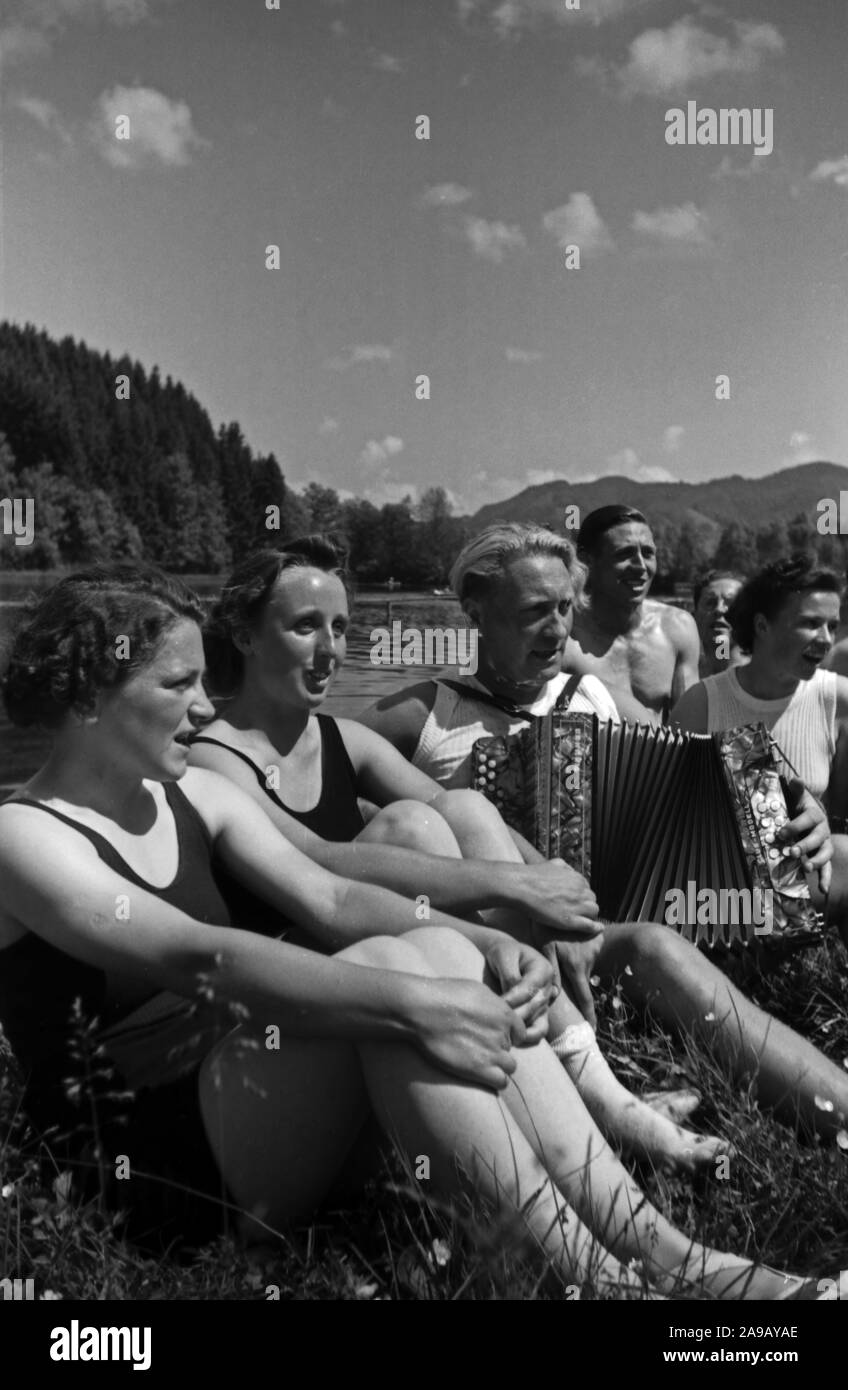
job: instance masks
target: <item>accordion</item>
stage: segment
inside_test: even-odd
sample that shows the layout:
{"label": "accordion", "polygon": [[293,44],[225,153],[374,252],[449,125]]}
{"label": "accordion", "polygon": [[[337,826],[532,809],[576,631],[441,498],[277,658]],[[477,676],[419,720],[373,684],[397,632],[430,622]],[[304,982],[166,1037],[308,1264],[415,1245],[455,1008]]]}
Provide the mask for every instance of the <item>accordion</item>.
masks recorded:
{"label": "accordion", "polygon": [[688,734],[669,728],[599,722],[598,717],[557,708],[515,735],[480,738],[472,750],[472,785],[495,803],[506,821],[549,858],[560,857],[588,879],[598,900],[601,918],[610,921],[654,920],[667,923],[695,944],[730,947],[758,942],[795,948],[821,941],[824,923],[812,904],[801,866],[777,833],[789,818],[781,778],[782,757],[764,725],[752,725],[715,735]]}

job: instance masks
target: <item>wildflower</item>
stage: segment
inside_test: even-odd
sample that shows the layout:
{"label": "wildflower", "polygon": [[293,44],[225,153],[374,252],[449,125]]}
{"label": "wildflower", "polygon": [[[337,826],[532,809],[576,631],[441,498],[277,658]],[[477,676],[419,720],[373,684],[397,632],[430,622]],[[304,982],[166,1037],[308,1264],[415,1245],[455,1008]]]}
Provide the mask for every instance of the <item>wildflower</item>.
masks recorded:
{"label": "wildflower", "polygon": [[848,1131],[844,1130],[840,1130],[836,1137],[837,1146],[843,1151],[848,1152]]}
{"label": "wildflower", "polygon": [[63,1299],[63,1295],[48,1289],[40,1296],[40,1300],[49,1301],[60,1301]]}
{"label": "wildflower", "polygon": [[428,1259],[431,1264],[440,1267],[446,1266],[449,1262],[452,1256],[452,1252],[450,1247],[443,1239],[437,1238],[432,1242],[431,1250],[428,1253]]}
{"label": "wildflower", "polygon": [[815,1095],[814,1100],[815,1106],[821,1110],[829,1113],[834,1111],[834,1105],[833,1101],[822,1097],[818,1095]]}
{"label": "wildflower", "polygon": [[0,1198],[7,1199],[13,1195],[14,1191],[14,1184],[5,1184],[0,1190]]}

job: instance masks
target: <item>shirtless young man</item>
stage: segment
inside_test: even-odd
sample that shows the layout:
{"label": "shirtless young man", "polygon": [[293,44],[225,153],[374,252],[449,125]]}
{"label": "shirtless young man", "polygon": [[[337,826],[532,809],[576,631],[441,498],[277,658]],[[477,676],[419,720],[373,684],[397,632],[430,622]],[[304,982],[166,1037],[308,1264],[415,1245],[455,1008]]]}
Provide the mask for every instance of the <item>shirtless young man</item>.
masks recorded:
{"label": "shirtless young man", "polygon": [[578,534],[578,555],[589,571],[584,602],[576,609],[568,661],[570,671],[597,676],[615,697],[620,690],[633,696],[660,721],[667,718],[670,708],[699,677],[699,638],[694,619],[682,609],[647,598],[656,570],[656,549],[646,518],[636,509],[617,504],[596,509],[585,518]]}

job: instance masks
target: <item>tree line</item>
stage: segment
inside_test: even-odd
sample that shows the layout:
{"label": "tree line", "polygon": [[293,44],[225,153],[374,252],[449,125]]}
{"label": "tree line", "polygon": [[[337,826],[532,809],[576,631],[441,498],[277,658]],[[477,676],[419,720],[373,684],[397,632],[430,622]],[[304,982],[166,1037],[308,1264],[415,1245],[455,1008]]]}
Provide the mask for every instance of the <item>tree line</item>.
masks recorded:
{"label": "tree line", "polygon": [[[417,502],[410,497],[379,507],[364,499],[341,499],[335,490],[313,481],[299,493],[288,486],[274,454],[254,454],[234,421],[215,430],[206,411],[181,384],[126,357],[115,358],[67,337],[58,342],[33,327],[1,323],[0,328],[0,497],[31,497],[35,504],[35,540],[26,547],[0,535],[0,569],[54,569],[116,558],[146,558],[176,572],[220,575],[255,545],[277,545],[310,531],[333,531],[348,545],[353,572],[363,584],[393,580],[406,587],[446,587],[452,559],[475,529],[472,519],[455,517],[443,487],[428,488]],[[797,548],[816,550],[823,562],[844,570],[847,558],[842,536],[818,536],[814,523],[804,516],[759,527],[741,519],[725,527],[690,514],[683,520],[668,516],[651,518],[658,549],[658,591],[690,583],[711,566],[748,572]]]}

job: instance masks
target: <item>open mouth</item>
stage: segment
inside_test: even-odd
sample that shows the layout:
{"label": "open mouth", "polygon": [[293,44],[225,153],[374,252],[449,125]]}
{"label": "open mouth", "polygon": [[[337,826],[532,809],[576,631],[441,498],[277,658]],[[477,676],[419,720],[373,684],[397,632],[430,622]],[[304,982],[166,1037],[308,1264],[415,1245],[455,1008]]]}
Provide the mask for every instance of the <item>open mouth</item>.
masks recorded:
{"label": "open mouth", "polygon": [[320,672],[308,669],[305,673],[305,677],[308,683],[314,686],[318,689],[325,689],[332,677],[332,670]]}
{"label": "open mouth", "polygon": [[804,652],[802,655],[802,659],[808,664],[817,668],[825,658],[826,652],[815,653],[809,652]]}

